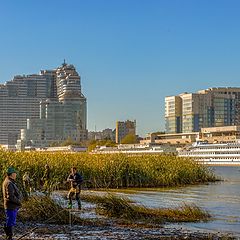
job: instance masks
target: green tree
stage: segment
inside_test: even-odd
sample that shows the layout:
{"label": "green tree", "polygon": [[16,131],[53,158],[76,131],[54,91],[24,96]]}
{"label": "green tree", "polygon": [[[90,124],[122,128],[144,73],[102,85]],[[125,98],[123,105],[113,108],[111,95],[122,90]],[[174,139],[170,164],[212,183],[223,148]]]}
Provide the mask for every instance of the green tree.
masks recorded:
{"label": "green tree", "polygon": [[88,151],[91,151],[97,147],[97,146],[101,146],[112,147],[116,146],[116,143],[110,140],[94,140],[90,142],[88,146]]}

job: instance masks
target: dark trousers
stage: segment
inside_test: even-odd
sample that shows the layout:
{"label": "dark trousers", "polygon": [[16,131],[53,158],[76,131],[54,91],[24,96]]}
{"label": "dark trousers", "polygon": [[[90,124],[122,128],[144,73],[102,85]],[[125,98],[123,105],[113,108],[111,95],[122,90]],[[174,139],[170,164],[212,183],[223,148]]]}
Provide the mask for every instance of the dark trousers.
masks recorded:
{"label": "dark trousers", "polygon": [[81,206],[80,193],[81,190],[80,187],[73,188],[73,187],[69,190],[68,195],[69,204],[72,205],[72,199],[74,196],[75,195],[76,195],[76,199],[78,204],[78,208],[81,209]]}

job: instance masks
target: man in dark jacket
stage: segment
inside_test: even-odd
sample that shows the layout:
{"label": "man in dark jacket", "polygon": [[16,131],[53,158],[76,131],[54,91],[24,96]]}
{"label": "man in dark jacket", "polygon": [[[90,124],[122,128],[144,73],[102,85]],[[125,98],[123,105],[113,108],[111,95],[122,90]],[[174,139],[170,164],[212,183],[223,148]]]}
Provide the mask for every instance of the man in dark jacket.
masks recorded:
{"label": "man in dark jacket", "polygon": [[71,188],[68,194],[68,198],[69,200],[68,204],[68,208],[72,209],[72,199],[75,194],[76,194],[76,198],[78,205],[78,209],[81,209],[81,202],[80,197],[81,185],[83,181],[83,179],[81,175],[77,171],[76,167],[73,167],[71,170],[71,174],[68,176],[67,181],[71,183]]}
{"label": "man in dark jacket", "polygon": [[6,215],[6,223],[4,226],[4,230],[6,234],[8,240],[12,240],[13,234],[13,229],[12,229],[16,224],[16,219],[18,210],[21,206],[21,200],[22,196],[15,182],[16,178],[16,171],[13,167],[9,167],[7,171],[7,176],[4,181],[2,187],[3,193],[4,207]]}

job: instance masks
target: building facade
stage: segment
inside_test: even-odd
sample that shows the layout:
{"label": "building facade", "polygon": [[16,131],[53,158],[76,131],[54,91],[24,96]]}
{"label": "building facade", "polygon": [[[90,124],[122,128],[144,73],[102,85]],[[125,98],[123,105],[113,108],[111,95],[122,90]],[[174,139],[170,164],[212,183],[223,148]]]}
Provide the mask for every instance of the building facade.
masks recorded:
{"label": "building facade", "polygon": [[0,144],[4,145],[13,146],[15,145],[20,135],[20,129],[25,127],[26,125],[27,118],[39,118],[39,102],[43,99],[49,98],[50,99],[54,99],[56,96],[56,90],[54,87],[54,75],[50,75],[53,73],[44,74],[42,71],[40,74],[27,75],[19,76],[15,76],[12,80],[0,85]]}
{"label": "building facade", "polygon": [[27,127],[21,130],[21,137],[18,141],[18,148],[22,149],[26,146],[45,147],[55,143],[60,143],[68,139],[78,143],[87,139],[87,131],[86,120],[87,112],[86,99],[81,91],[80,77],[74,66],[65,63],[56,70],[55,80],[56,84],[56,99],[48,99],[40,101],[39,108],[40,115],[38,119],[34,118],[27,119]]}
{"label": "building facade", "polygon": [[182,130],[182,98],[179,96],[171,96],[165,98],[165,111],[166,127],[166,131],[170,133],[180,133]]}
{"label": "building facade", "polygon": [[163,144],[178,145],[176,146],[188,145],[193,143],[197,141],[212,143],[235,142],[240,139],[240,126],[238,125],[233,125],[235,126],[212,127],[205,128],[201,128],[201,131],[197,132],[181,133],[170,133],[166,134],[156,133],[150,133],[139,143],[143,144],[150,143]]}
{"label": "building facade", "polygon": [[[235,125],[239,125],[240,121],[240,88],[209,88],[211,89],[202,90],[195,93],[184,93],[177,96],[165,97],[165,113],[166,129],[166,133],[181,133],[198,132],[201,128],[212,127],[230,126]],[[178,121],[175,119],[180,119]]]}
{"label": "building facade", "polygon": [[81,92],[80,78],[73,65],[69,65],[64,62],[59,68],[52,70],[43,70],[38,74],[15,76],[13,80],[9,81],[4,84],[0,85],[0,144],[5,145],[15,145],[18,141],[21,146],[27,143],[37,143],[48,144],[52,141],[62,141],[69,137],[73,137],[78,140],[87,138],[86,119],[86,99]]}
{"label": "building facade", "polygon": [[115,130],[113,130],[109,128],[108,128],[106,129],[105,129],[101,131],[89,131],[88,134],[88,140],[108,140],[115,141]]}
{"label": "building facade", "polygon": [[115,138],[116,143],[120,144],[122,139],[127,135],[130,134],[136,135],[136,120],[134,121],[126,120],[128,121],[117,121],[116,124],[116,140]]}

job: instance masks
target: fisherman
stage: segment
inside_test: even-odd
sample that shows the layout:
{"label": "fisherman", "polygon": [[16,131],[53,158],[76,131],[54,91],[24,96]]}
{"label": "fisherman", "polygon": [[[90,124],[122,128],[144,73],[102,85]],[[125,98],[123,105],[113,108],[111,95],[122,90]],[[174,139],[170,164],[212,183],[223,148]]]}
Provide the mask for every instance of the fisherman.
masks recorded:
{"label": "fisherman", "polygon": [[45,169],[42,177],[41,180],[42,189],[44,193],[47,193],[49,189],[49,186],[50,182],[49,184],[50,176],[50,168],[48,164],[46,164],[45,167]]}
{"label": "fisherman", "polygon": [[23,186],[25,191],[27,194],[27,195],[31,195],[30,194],[32,191],[32,180],[29,175],[29,173],[30,172],[26,171],[23,176],[22,178],[23,182]]}
{"label": "fisherman", "polygon": [[13,228],[16,224],[16,219],[18,211],[18,210],[21,206],[21,203],[22,195],[17,186],[15,182],[17,174],[15,168],[10,166],[7,170],[7,175],[3,183],[2,188],[3,194],[4,206],[6,217],[6,222],[4,226],[4,230],[6,234],[6,239],[11,240],[13,239]]}
{"label": "fisherman", "polygon": [[79,172],[78,174],[76,167],[72,167],[71,170],[71,174],[68,176],[67,181],[71,183],[71,188],[69,192],[68,193],[68,200],[69,200],[68,204],[68,208],[71,209],[72,209],[72,199],[74,195],[76,195],[76,199],[78,204],[78,208],[80,211],[81,207],[80,193],[81,191],[81,185],[83,181],[83,178]]}

